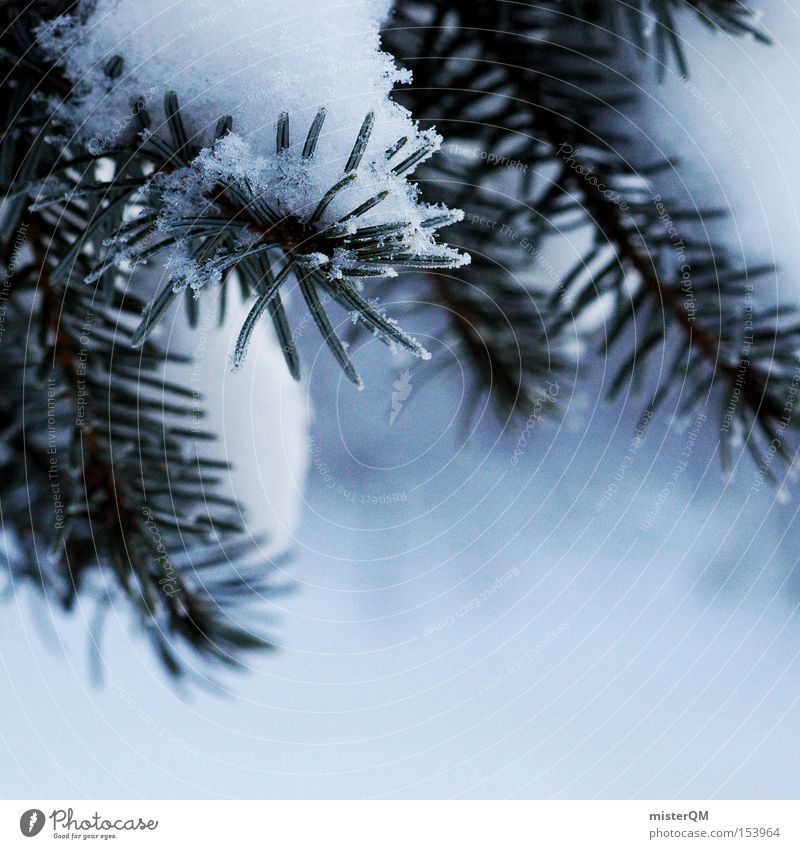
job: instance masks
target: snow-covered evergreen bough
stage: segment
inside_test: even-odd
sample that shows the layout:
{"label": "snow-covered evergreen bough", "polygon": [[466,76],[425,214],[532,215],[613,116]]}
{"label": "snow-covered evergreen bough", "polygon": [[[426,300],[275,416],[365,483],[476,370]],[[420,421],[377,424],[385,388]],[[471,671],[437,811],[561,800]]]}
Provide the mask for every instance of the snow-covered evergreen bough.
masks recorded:
{"label": "snow-covered evergreen bough", "polygon": [[[596,44],[622,26],[663,63],[682,60],[672,17],[682,9],[729,33],[755,31],[739,3],[669,0],[648,5],[607,3],[402,2],[392,14],[386,0],[362,0],[333,8],[324,0],[305,0],[299,11],[270,0],[255,3],[159,2],[155,0],[48,0],[34,4],[3,2],[2,64],[6,131],[2,138],[3,256],[2,324],[3,540],[12,588],[28,580],[69,609],[80,594],[97,600],[98,624],[109,605],[127,598],[167,669],[177,676],[188,668],[186,648],[221,664],[239,664],[245,651],[270,646],[261,628],[266,597],[280,589],[268,564],[282,547],[258,538],[228,486],[228,463],[210,448],[218,431],[197,424],[205,412],[198,393],[162,342],[180,308],[195,327],[213,289],[223,325],[243,309],[229,353],[233,370],[241,368],[258,334],[272,332],[290,375],[299,380],[303,369],[286,311],[286,297],[302,298],[343,373],[358,387],[362,382],[328,311],[342,309],[389,346],[428,359],[429,351],[381,308],[379,296],[413,273],[449,315],[452,340],[472,368],[476,391],[489,391],[502,420],[529,413],[553,374],[569,367],[577,321],[596,302],[613,305],[603,354],[637,321],[643,324],[612,385],[615,392],[626,386],[658,351],[672,362],[650,394],[652,411],[681,382],[683,408],[720,399],[724,429],[756,453],[785,427],[783,397],[796,368],[799,332],[753,302],[745,283],[770,269],[741,269],[702,234],[705,213],[678,216],[693,271],[692,316],[685,311],[681,277],[646,179],[663,163],[636,167],[602,133],[619,92],[609,92],[601,68],[614,56]],[[594,232],[588,252],[568,273],[542,267],[542,240],[580,225]],[[446,123],[451,149],[437,154],[441,140],[434,127],[415,123],[429,116]],[[393,85],[412,81],[381,48],[382,44],[412,68],[415,84],[392,95]],[[439,230],[449,226],[458,250],[440,241]],[[411,178],[416,171],[425,187],[424,198]]]}

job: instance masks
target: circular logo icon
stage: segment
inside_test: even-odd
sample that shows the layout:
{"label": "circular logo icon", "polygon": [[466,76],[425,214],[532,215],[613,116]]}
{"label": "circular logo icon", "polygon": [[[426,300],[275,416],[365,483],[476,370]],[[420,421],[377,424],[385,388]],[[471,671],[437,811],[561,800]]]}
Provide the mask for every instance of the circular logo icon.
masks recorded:
{"label": "circular logo icon", "polygon": [[25,811],[20,818],[20,829],[22,834],[28,837],[32,837],[38,835],[44,827],[45,823],[45,814],[40,810],[35,808]]}

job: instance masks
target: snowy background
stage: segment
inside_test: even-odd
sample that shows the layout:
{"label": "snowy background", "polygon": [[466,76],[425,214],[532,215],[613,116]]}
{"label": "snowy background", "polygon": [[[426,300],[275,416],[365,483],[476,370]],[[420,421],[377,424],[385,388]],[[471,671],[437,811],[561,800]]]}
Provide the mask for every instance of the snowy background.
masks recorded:
{"label": "snowy background", "polygon": [[[340,375],[312,329],[300,335],[310,379],[312,453],[305,486],[296,447],[305,404],[301,395],[277,405],[246,376],[217,371],[227,391],[238,379],[249,381],[240,412],[224,422],[227,445],[270,427],[272,457],[302,504],[293,560],[284,570],[297,589],[271,606],[280,652],[256,658],[247,675],[225,679],[227,692],[174,692],[124,618],[109,620],[104,636],[105,683],[91,685],[85,651],[88,608],[67,619],[23,593],[3,606],[0,627],[0,795],[19,798],[210,797],[643,797],[797,798],[800,788],[795,744],[800,733],[800,574],[797,570],[796,496],[779,500],[766,488],[749,495],[755,469],[743,468],[727,483],[720,474],[711,427],[701,428],[673,493],[659,501],[693,429],[668,428],[668,415],[657,416],[640,446],[631,442],[642,404],[605,405],[602,364],[576,386],[559,384],[567,416],[535,424],[518,465],[511,462],[523,426],[501,437],[492,415],[465,409],[465,376],[458,363],[436,376],[436,366],[451,359],[438,345],[436,310],[412,328],[438,354],[431,363],[391,359],[377,341],[360,346],[355,358],[368,387],[359,394]],[[675,78],[647,87],[640,126],[664,150],[681,154],[680,173],[691,196],[724,202],[736,216],[729,238],[755,260],[774,258],[784,267],[782,297],[800,301],[800,215],[798,63],[800,18],[788,2],[774,0],[763,23],[778,43],[771,48],[711,35],[686,21],[693,90]],[[390,426],[392,385],[407,368],[411,394]],[[642,530],[657,503],[658,517]]]}

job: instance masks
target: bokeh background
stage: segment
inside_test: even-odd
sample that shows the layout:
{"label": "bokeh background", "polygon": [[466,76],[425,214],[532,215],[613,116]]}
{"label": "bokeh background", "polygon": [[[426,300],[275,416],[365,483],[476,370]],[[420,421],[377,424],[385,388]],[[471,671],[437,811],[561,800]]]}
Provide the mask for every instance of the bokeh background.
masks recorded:
{"label": "bokeh background", "polygon": [[[604,399],[609,375],[589,348],[580,355],[587,375],[557,384],[561,410],[537,422],[503,425],[483,402],[473,403],[465,367],[443,346],[436,308],[409,318],[416,335],[437,352],[430,364],[390,357],[377,341],[360,342],[355,358],[368,386],[362,394],[341,379],[315,332],[299,333],[309,373],[307,396],[274,377],[267,392],[252,375],[231,375],[224,356],[206,356],[208,390],[239,399],[222,424],[232,459],[259,445],[261,480],[243,496],[255,523],[276,512],[295,553],[279,570],[295,591],[264,604],[265,618],[280,650],[252,659],[246,672],[176,692],[124,615],[109,617],[102,636],[103,681],[94,683],[87,648],[91,608],[65,616],[21,590],[0,607],[0,795],[12,798],[347,798],[351,797],[796,798],[800,790],[796,742],[800,733],[800,644],[797,491],[754,487],[756,468],[742,464],[727,481],[720,472],[714,424],[672,420],[666,407],[652,420],[641,443],[634,439],[644,402],[632,396],[610,406]],[[641,101],[620,119],[638,127],[642,143],[681,158],[664,188],[730,208],[733,216],[724,237],[752,260],[776,260],[782,268],[778,296],[786,303],[800,301],[800,93],[800,15],[789,1],[765,4],[764,26],[776,43],[771,47],[711,34],[687,18],[682,30],[692,71],[691,85],[670,73],[662,84],[641,64]],[[267,338],[260,356],[276,373],[282,367]],[[414,288],[405,290],[395,312],[413,308]],[[408,394],[392,423],[392,392]],[[569,246],[553,245],[553,263],[569,257]],[[297,305],[292,319],[300,328],[305,318]]]}

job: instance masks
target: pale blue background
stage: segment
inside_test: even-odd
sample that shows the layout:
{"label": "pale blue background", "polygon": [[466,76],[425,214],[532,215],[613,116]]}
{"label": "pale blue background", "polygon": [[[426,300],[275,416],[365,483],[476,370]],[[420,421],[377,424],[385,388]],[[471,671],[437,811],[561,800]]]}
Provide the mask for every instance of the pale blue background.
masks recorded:
{"label": "pale blue background", "polygon": [[[408,500],[391,505],[353,504],[330,489],[312,465],[297,560],[287,568],[298,592],[279,600],[272,629],[284,648],[257,660],[247,675],[225,679],[229,692],[175,694],[125,620],[110,620],[104,638],[106,684],[90,685],[86,659],[87,608],[68,618],[47,611],[26,591],[3,606],[0,627],[0,796],[17,798],[210,797],[796,797],[800,791],[797,751],[800,691],[796,495],[780,505],[768,489],[746,501],[753,467],[744,468],[727,486],[720,473],[709,425],[656,524],[644,533],[637,528],[678,462],[686,437],[658,416],[611,502],[599,513],[593,508],[625,457],[641,403],[612,407],[598,401],[606,378],[598,368],[570,402],[567,418],[538,425],[518,467],[509,462],[520,427],[498,442],[498,424],[486,415],[465,445],[459,367],[426,384],[432,366],[411,363],[412,396],[389,429],[390,388],[405,363],[391,360],[381,345],[371,342],[356,357],[369,386],[360,397],[337,379],[324,350],[314,366],[315,439],[335,482],[360,496],[405,492]],[[765,22],[781,42],[772,50],[687,29],[699,51],[689,48],[695,83],[713,109],[687,97],[679,81],[670,79],[647,108],[647,126],[658,141],[687,159],[681,171],[692,194],[729,203],[739,224],[728,235],[758,259],[776,257],[786,267],[784,295],[797,298],[798,236],[798,67],[800,22],[788,4],[775,2]],[[490,596],[461,617],[457,611],[488,590]],[[310,333],[304,339],[306,363],[318,352]],[[455,624],[430,633],[431,626],[449,616]],[[742,169],[736,150],[745,150],[750,169]]]}

